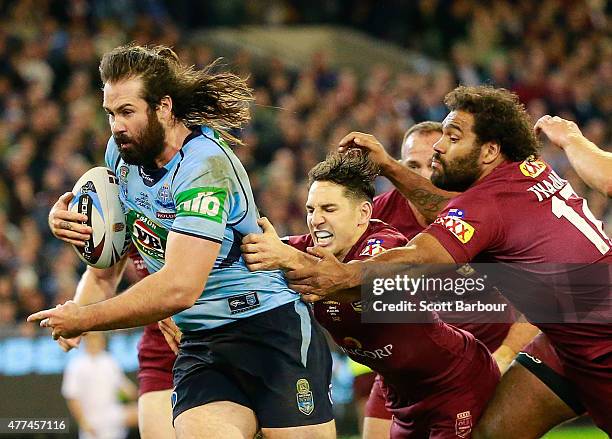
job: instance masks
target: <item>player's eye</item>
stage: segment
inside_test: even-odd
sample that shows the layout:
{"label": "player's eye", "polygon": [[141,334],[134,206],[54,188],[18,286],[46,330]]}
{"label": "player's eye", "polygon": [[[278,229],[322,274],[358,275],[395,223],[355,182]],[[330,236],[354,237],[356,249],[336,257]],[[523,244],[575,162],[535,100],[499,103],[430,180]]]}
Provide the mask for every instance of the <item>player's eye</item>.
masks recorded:
{"label": "player's eye", "polygon": [[459,138],[455,136],[450,136],[450,139],[451,143],[455,143],[459,141]]}
{"label": "player's eye", "polygon": [[421,167],[415,164],[411,164],[407,166],[410,168],[408,169],[415,169],[415,170],[420,168]]}

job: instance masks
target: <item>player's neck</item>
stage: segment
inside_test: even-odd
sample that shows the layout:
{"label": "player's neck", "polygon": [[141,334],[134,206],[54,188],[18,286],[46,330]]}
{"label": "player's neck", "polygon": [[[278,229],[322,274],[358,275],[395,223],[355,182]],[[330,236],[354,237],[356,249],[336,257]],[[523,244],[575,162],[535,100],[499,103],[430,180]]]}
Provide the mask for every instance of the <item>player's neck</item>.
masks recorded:
{"label": "player's neck", "polygon": [[166,130],[165,137],[165,143],[163,152],[156,158],[155,163],[158,168],[162,167],[170,161],[178,152],[182,147],[185,140],[191,133],[191,130],[182,123],[178,123]]}
{"label": "player's neck", "polygon": [[482,173],[472,186],[476,184],[481,181],[494,171],[497,167],[504,163],[508,161],[506,158],[501,155],[496,159],[496,160],[489,164],[484,165]]}
{"label": "player's neck", "polygon": [[344,260],[351,250],[359,241],[363,235],[367,231],[369,224],[369,220],[367,223],[358,225],[355,230],[356,230],[352,244],[341,252],[335,255],[339,261],[344,262]]}

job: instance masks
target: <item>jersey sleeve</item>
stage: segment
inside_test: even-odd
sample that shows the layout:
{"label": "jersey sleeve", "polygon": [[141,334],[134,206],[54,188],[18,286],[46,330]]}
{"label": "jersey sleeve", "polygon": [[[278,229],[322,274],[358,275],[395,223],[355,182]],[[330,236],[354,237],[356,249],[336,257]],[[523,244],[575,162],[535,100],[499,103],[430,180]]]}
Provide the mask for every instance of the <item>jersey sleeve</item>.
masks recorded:
{"label": "jersey sleeve", "polygon": [[115,143],[112,136],[107,143],[105,154],[105,166],[110,169],[116,173],[116,169],[119,159],[119,152]]}
{"label": "jersey sleeve", "polygon": [[313,246],[313,242],[310,234],[305,234],[303,235],[299,235],[283,237],[282,240],[284,243],[289,245],[294,248],[303,252],[306,252],[308,247]]}
{"label": "jersey sleeve", "polygon": [[[176,217],[173,223],[171,231],[210,240],[219,243],[223,241],[224,233],[233,205],[234,189],[237,183],[233,179],[233,174],[229,158],[215,145],[210,146],[219,153],[208,153],[208,155],[194,154],[190,161],[184,161],[178,169],[173,185],[173,196],[176,207]],[[209,145],[201,145],[202,149]]]}
{"label": "jersey sleeve", "polygon": [[409,242],[407,238],[398,232],[390,230],[381,230],[368,236],[355,254],[355,257],[351,260],[364,260],[390,249],[405,246]]}
{"label": "jersey sleeve", "polygon": [[503,242],[503,218],[498,211],[498,206],[492,196],[485,197],[475,191],[474,193],[465,193],[454,198],[429,227],[423,232],[434,236],[453,258],[458,263],[468,262],[472,260],[480,253],[493,250]]}

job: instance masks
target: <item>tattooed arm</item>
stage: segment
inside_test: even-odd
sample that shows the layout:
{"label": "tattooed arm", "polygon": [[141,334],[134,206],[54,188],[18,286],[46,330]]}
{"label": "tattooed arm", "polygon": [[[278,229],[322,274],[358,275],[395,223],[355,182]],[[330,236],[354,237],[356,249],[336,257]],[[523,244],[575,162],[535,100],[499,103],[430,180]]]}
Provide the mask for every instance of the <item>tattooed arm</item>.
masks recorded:
{"label": "tattooed arm", "polygon": [[370,159],[380,166],[381,174],[388,178],[401,193],[406,197],[423,216],[427,223],[431,223],[452,197],[458,193],[444,191],[434,186],[431,181],[411,171],[390,156],[379,141],[372,135],[356,132],[351,132],[340,141],[339,151],[344,152],[351,148],[358,148],[368,153]]}

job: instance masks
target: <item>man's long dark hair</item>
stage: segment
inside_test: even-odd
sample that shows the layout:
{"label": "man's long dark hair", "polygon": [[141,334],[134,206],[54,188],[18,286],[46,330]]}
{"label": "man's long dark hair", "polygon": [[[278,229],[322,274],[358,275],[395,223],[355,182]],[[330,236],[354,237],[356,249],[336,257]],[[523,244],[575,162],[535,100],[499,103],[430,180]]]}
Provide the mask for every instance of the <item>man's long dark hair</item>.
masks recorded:
{"label": "man's long dark hair", "polygon": [[103,56],[99,67],[102,83],[115,82],[131,78],[141,78],[143,82],[143,98],[153,110],[158,106],[164,96],[170,96],[173,104],[172,112],[175,119],[188,126],[207,125],[218,131],[225,140],[235,144],[242,143],[226,131],[241,127],[250,120],[249,104],[253,99],[253,93],[245,80],[229,72],[217,71],[219,59],[201,70],[181,64],[177,55],[171,48],[164,46],[151,47],[134,45],[127,45],[115,48]]}

